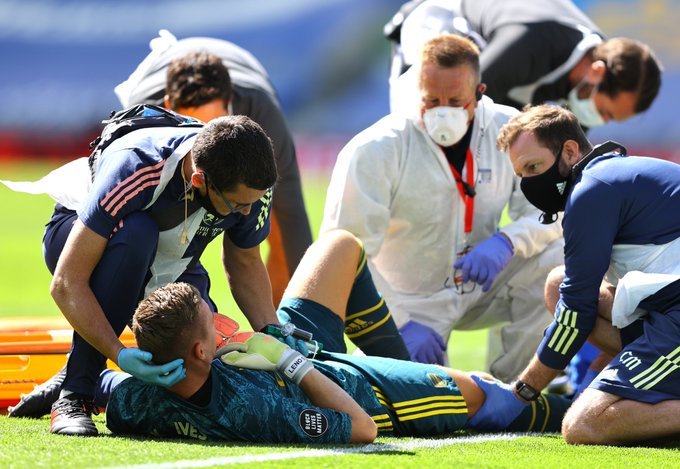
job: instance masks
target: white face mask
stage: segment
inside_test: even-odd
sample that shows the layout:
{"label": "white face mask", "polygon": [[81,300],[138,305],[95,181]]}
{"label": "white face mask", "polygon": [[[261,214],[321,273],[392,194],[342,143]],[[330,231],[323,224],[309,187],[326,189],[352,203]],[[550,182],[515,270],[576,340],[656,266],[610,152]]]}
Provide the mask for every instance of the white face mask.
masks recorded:
{"label": "white face mask", "polygon": [[462,107],[440,106],[425,110],[422,118],[429,136],[438,144],[442,146],[450,146],[460,141],[467,132],[469,116],[466,110]]}
{"label": "white face mask", "polygon": [[584,78],[569,93],[568,98],[568,102],[570,109],[575,115],[582,125],[589,128],[602,126],[606,123],[598,111],[594,103],[593,97],[597,91],[597,86],[594,86],[589,97],[585,99],[579,99],[578,94],[578,90],[586,83]]}

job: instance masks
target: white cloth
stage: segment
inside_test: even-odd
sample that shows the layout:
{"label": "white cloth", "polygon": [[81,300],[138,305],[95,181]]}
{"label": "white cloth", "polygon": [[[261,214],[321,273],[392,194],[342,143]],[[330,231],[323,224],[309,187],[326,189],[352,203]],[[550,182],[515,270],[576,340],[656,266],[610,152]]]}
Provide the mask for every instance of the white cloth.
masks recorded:
{"label": "white cloth", "polygon": [[645,315],[646,311],[638,308],[639,302],[680,278],[680,238],[663,245],[613,245],[610,267],[607,273],[607,280],[617,287],[612,308],[612,323],[615,327],[624,328]]}
{"label": "white cloth", "polygon": [[495,104],[484,96],[476,110],[470,147],[473,153],[476,196],[472,232],[466,236],[464,232],[465,208],[443,151],[427,135],[420,120],[393,114],[384,118],[352,139],[340,153],[329,186],[321,232],[336,228],[343,228],[357,235],[364,243],[376,284],[383,293],[398,326],[405,324],[413,314],[446,317],[452,326],[462,317],[472,299],[470,295],[458,295],[453,287],[453,266],[457,255],[466,245],[473,246],[496,232],[504,207],[509,203],[509,214],[514,221],[501,230],[512,240],[516,256],[528,258],[540,253],[552,242],[561,237],[561,224],[542,225],[538,220],[539,212],[523,196],[507,155],[496,150],[496,141],[499,129],[517,110]]}
{"label": "white cloth", "polygon": [[12,190],[16,192],[22,192],[32,194],[46,194],[65,207],[72,210],[76,210],[87,195],[91,187],[91,174],[88,163],[88,157],[81,157],[55,169],[39,180],[35,181],[23,181],[19,182],[0,180],[5,185]]}

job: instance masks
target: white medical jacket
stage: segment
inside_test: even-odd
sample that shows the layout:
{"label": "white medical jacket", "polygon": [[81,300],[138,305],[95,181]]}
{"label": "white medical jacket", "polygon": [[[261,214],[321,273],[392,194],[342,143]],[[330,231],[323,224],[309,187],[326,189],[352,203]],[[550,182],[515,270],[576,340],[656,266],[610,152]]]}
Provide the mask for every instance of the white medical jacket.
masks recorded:
{"label": "white medical jacket", "polygon": [[[561,236],[561,224],[542,225],[538,219],[540,212],[529,203],[520,191],[519,178],[514,174],[508,155],[497,150],[496,141],[499,129],[517,110],[496,104],[485,96],[476,108],[470,147],[473,155],[475,190],[472,230],[467,235],[464,231],[465,206],[444,153],[426,132],[421,119],[393,114],[387,116],[353,138],[339,154],[329,185],[321,233],[338,227],[350,231],[363,241],[375,282],[387,301],[399,327],[409,320],[412,311],[448,314],[455,322],[465,311],[464,295],[458,295],[453,287],[454,263],[458,252],[487,238],[497,231],[504,207],[508,205],[512,221],[501,229],[512,240],[515,256],[531,257],[539,253],[551,242]],[[467,167],[461,173],[465,181]]]}

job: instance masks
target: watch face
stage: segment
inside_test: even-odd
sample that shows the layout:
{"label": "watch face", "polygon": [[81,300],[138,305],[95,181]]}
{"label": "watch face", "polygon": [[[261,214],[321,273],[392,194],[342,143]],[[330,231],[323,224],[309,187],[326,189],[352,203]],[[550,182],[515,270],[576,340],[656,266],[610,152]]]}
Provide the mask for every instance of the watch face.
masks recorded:
{"label": "watch face", "polygon": [[540,393],[528,385],[522,382],[518,382],[517,387],[517,391],[520,396],[524,399],[528,401],[534,400],[538,397]]}

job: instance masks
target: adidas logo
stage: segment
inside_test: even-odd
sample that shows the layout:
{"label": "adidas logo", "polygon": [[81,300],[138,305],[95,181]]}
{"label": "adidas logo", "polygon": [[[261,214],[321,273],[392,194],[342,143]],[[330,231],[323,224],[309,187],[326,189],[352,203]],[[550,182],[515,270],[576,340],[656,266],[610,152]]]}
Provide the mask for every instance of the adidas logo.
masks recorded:
{"label": "adidas logo", "polygon": [[557,189],[561,196],[564,192],[565,188],[567,184],[565,180],[564,182],[557,183],[556,186]]}
{"label": "adidas logo", "polygon": [[364,321],[360,319],[356,319],[350,323],[346,323],[344,329],[345,333],[349,334],[360,331],[373,324],[373,321]]}

